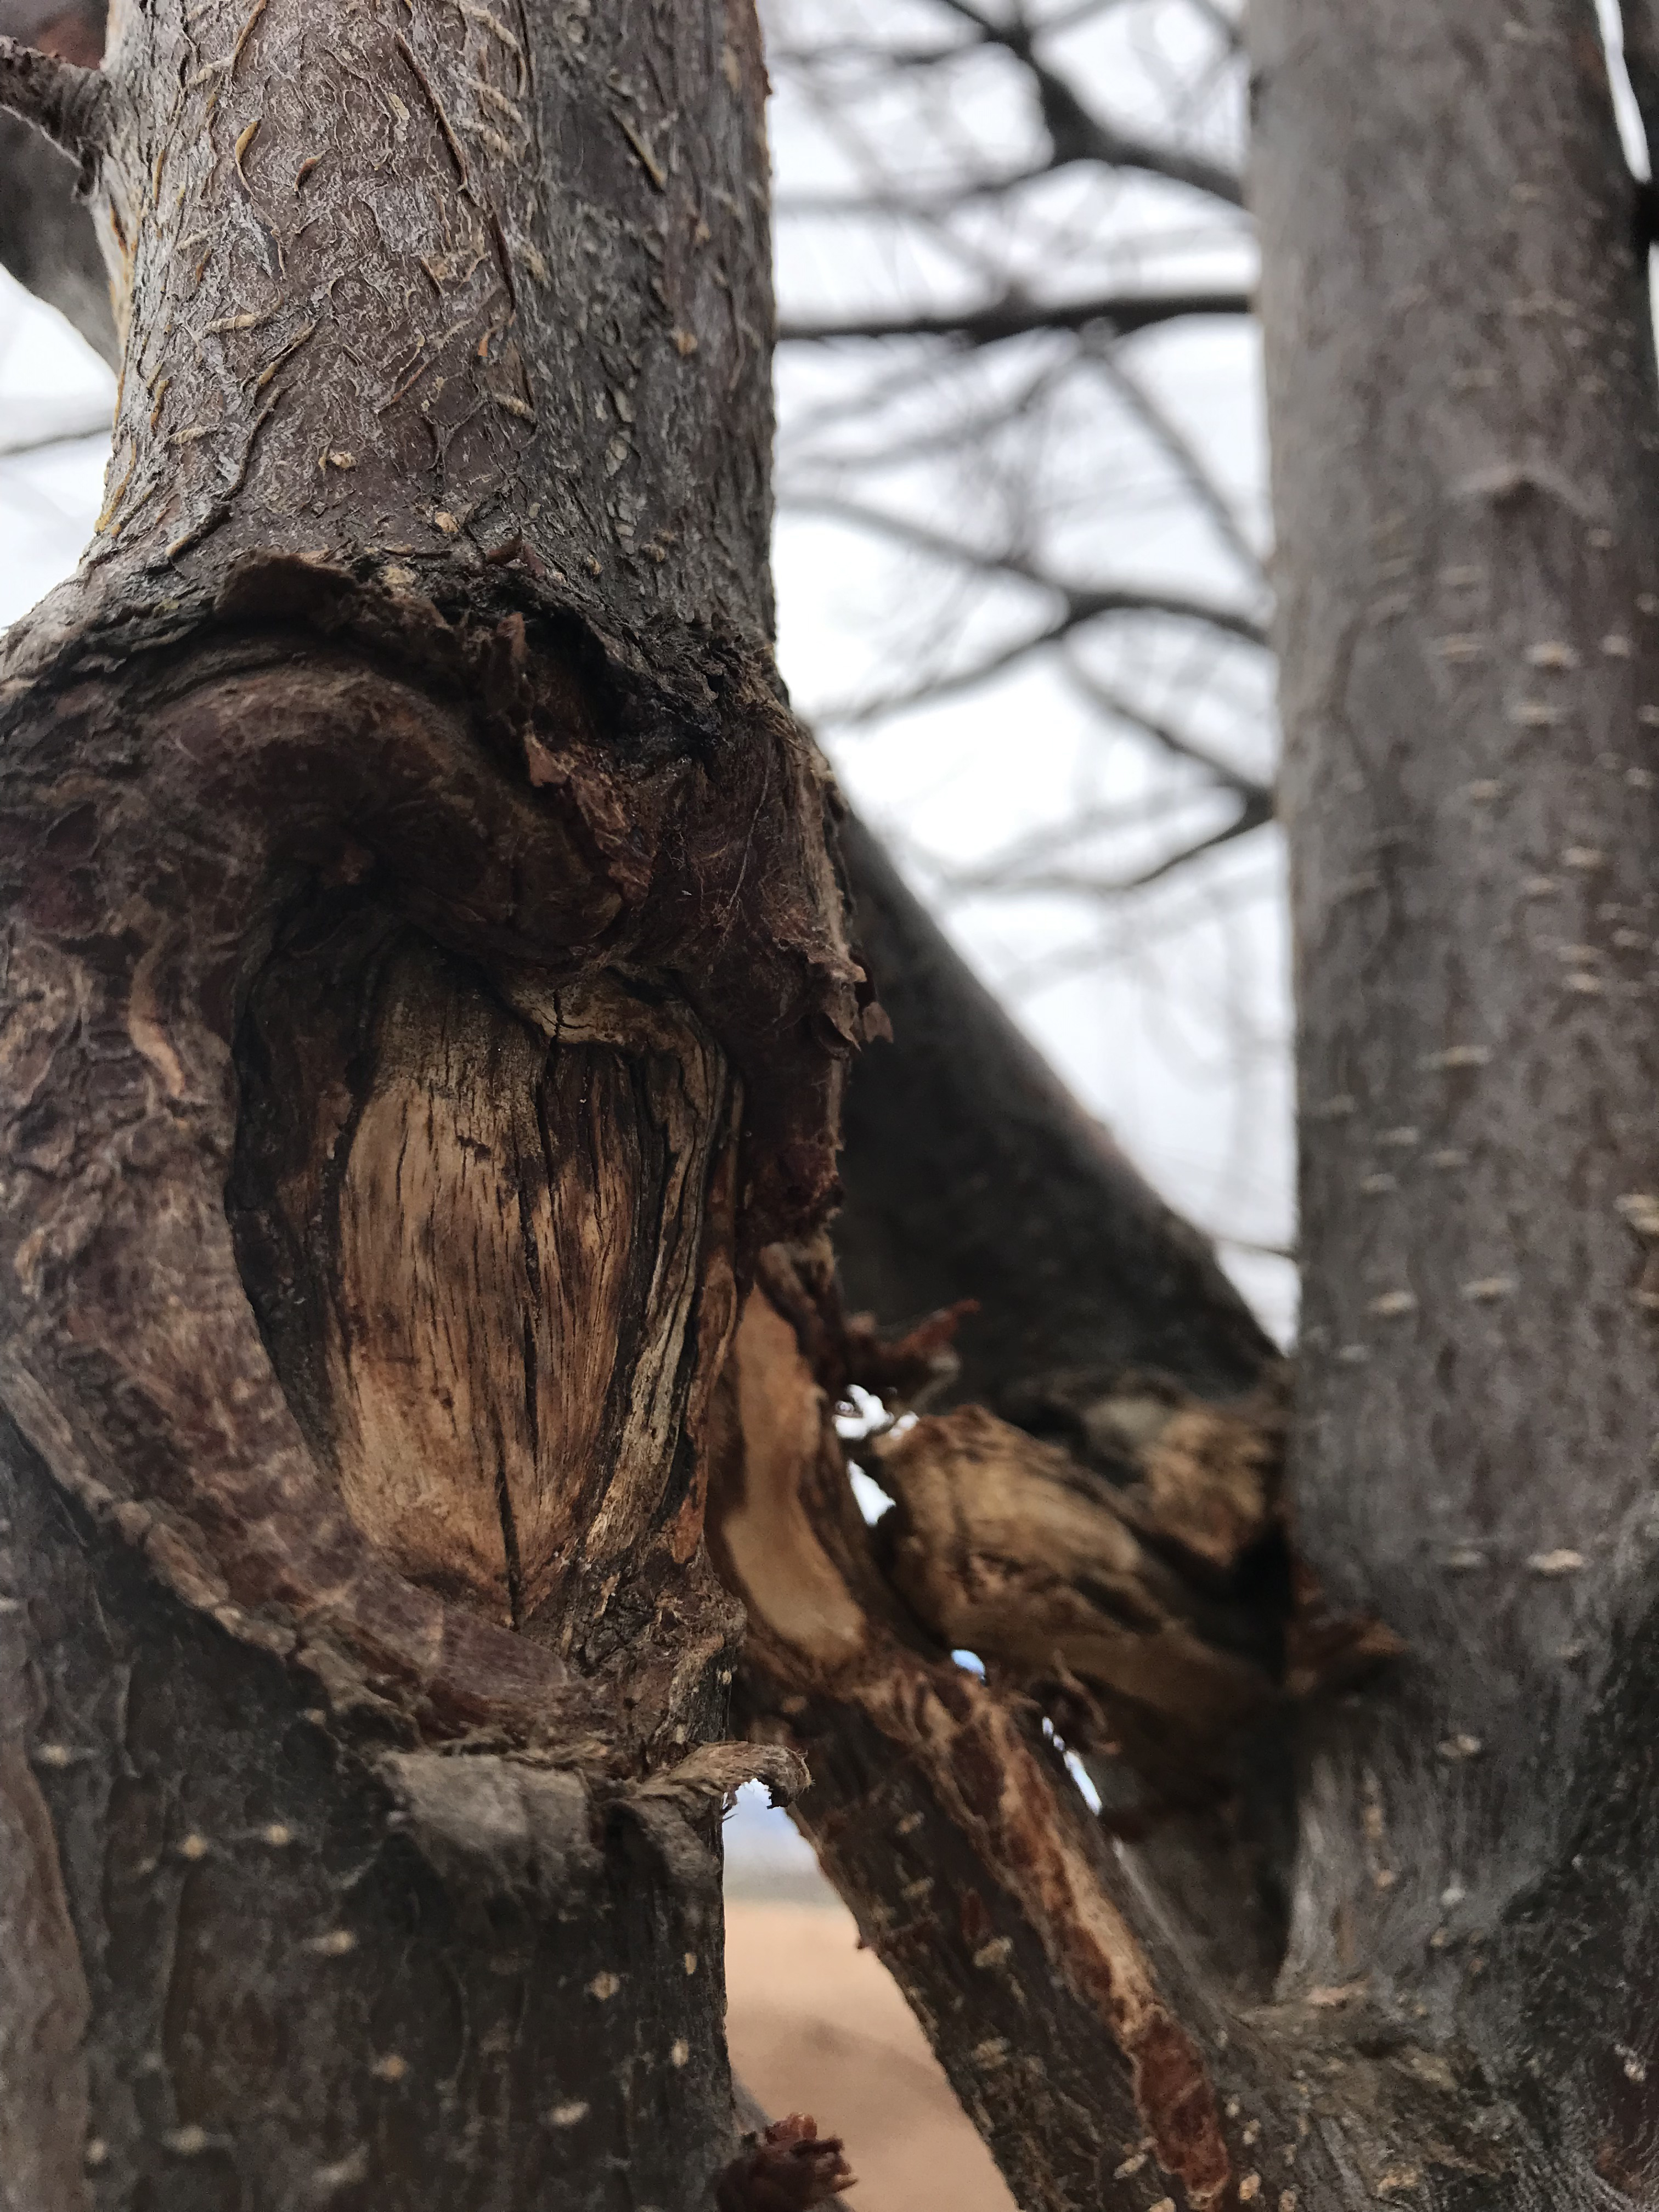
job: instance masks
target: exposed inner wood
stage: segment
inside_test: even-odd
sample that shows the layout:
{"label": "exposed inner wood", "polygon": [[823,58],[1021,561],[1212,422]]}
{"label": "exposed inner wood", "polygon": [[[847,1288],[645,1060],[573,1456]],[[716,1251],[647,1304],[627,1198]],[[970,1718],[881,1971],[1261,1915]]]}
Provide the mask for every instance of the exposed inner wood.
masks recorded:
{"label": "exposed inner wood", "polygon": [[714,1503],[718,1528],[732,1580],[748,1604],[752,1622],[828,1670],[854,1662],[868,1650],[866,1615],[817,1531],[802,1487],[817,1468],[823,1442],[824,1400],[791,1328],[760,1289],[750,1294],[716,1401],[713,1446],[722,1473]]}
{"label": "exposed inner wood", "polygon": [[[767,1650],[773,1638],[821,1684],[844,1681],[874,1663],[879,1628],[937,1652],[970,1649],[1006,1687],[1071,1693],[1112,1750],[1163,1771],[1201,1767],[1237,1726],[1279,1697],[1288,1654],[1306,1645],[1285,1569],[1279,1491],[1280,1393],[1276,1386],[1231,1408],[1201,1405],[1163,1380],[1133,1375],[1091,1406],[1092,1464],[974,1407],[908,1422],[860,1449],[896,1508],[868,1533],[852,1500],[823,1376],[847,1373],[862,1355],[812,1255],[764,1255],[760,1283],[749,1296],[716,1401],[714,1529],[718,1553]],[[1334,1650],[1361,1636],[1358,1626],[1332,1625]],[[904,1366],[902,1345],[876,1355],[893,1372]]]}
{"label": "exposed inner wood", "polygon": [[[702,1410],[731,1324],[730,1089],[723,1057],[684,1005],[605,971],[562,985],[522,967],[486,976],[386,916],[363,911],[268,969],[252,1001],[240,1173],[245,1266],[255,1285],[281,1281],[280,1300],[256,1300],[301,1418],[354,1523],[408,1579],[569,1653],[592,1634],[623,1585],[651,1584],[650,1554],[696,1552]],[[311,1018],[329,997],[343,1002],[332,1030]]]}
{"label": "exposed inner wood", "polygon": [[1205,1602],[1137,1534],[1106,1483],[1064,1455],[975,1407],[921,1421],[877,1452],[878,1478],[899,1504],[890,1554],[895,1586],[948,1648],[965,1647],[1030,1680],[1068,1674],[1206,1738],[1221,1734],[1271,1696],[1271,1623],[1240,1650],[1252,1626]]}

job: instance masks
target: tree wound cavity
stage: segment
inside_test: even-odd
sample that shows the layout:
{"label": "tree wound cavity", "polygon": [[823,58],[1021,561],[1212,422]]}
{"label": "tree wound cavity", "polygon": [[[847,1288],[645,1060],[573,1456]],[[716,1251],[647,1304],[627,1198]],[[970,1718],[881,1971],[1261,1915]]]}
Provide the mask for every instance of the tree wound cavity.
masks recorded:
{"label": "tree wound cavity", "polygon": [[688,1007],[647,984],[605,971],[563,983],[523,968],[486,977],[388,916],[363,911],[319,923],[271,960],[254,991],[241,1038],[243,1099],[233,1204],[243,1273],[290,1403],[353,1524],[409,1582],[591,1664],[653,1615],[702,1542],[703,1407],[732,1321],[731,1085],[724,1057]]}

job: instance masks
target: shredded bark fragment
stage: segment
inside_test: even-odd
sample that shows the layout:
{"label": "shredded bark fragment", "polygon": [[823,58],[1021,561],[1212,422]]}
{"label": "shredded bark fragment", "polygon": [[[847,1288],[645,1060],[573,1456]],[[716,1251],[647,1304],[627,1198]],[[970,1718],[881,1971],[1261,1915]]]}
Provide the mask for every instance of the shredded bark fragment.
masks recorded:
{"label": "shredded bark fragment", "polygon": [[718,2212],[809,2212],[811,2207],[826,2203],[855,2185],[855,2178],[844,2156],[842,2138],[818,2136],[817,2121],[810,2115],[794,2114],[773,2124],[720,2175],[714,2191]]}

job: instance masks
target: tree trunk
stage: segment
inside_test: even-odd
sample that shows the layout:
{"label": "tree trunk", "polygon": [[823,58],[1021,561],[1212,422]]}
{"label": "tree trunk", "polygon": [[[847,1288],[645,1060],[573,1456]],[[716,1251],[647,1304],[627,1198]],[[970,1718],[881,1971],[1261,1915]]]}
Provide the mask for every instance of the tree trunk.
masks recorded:
{"label": "tree trunk", "polygon": [[1384,2134],[1375,2156],[1416,2175],[1414,2203],[1591,2204],[1652,2189],[1656,2044],[1647,1960],[1651,1824],[1642,1715],[1651,1693],[1656,1280],[1649,1255],[1659,1228],[1659,1034],[1653,1021],[1659,565],[1656,392],[1646,275],[1593,10],[1549,4],[1322,4],[1265,0],[1253,9],[1256,161],[1282,591],[1280,627],[1299,1019],[1304,1309],[1293,1449],[1299,1542],[1335,1598],[1377,1610],[1406,1640],[1408,1656],[1364,1704],[1330,1708],[1305,1730],[1298,1759],[1302,1819],[1284,1993],[1346,1986],[1384,2035],[1435,2052],[1483,2149]]}
{"label": "tree trunk", "polygon": [[670,2205],[702,2202],[736,2145],[722,2036],[717,1810],[744,1773],[794,1774],[786,1757],[719,1748],[740,1620],[702,1546],[705,1413],[755,1249],[820,1219],[833,1190],[836,1094],[860,1018],[825,842],[820,765],[781,700],[769,647],[769,286],[761,54],[747,10],[160,4],[120,15],[101,76],[5,51],[6,95],[78,159],[111,258],[125,362],[106,507],[83,568],[7,641],[0,827],[7,919],[3,1194],[7,1583],[0,2187],[20,2212],[99,2204]]}

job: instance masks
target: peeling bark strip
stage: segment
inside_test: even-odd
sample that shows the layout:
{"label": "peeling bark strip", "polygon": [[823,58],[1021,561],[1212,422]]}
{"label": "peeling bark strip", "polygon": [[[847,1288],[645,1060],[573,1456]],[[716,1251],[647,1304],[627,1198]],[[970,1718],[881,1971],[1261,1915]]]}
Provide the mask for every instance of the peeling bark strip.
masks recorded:
{"label": "peeling bark strip", "polygon": [[[4,1782],[8,1821],[27,1821],[32,1768],[61,1847],[64,1947],[38,1970],[70,2002],[72,1926],[91,1985],[88,2144],[64,2123],[109,2203],[357,2203],[395,2212],[693,2202],[737,2148],[722,2045],[716,1838],[720,1796],[755,1771],[799,1788],[799,1762],[723,1736],[740,1616],[703,1548],[708,1407],[756,1251],[817,1224],[835,1195],[838,1095],[865,1019],[826,842],[826,771],[783,702],[770,650],[769,252],[759,39],[745,8],[160,0],[118,13],[102,78],[0,59],[46,121],[97,88],[94,213],[112,269],[125,360],[104,511],[82,570],[9,637],[0,660],[0,1389],[45,1703]],[[6,1892],[0,1950],[44,1936],[50,1916]]]}

